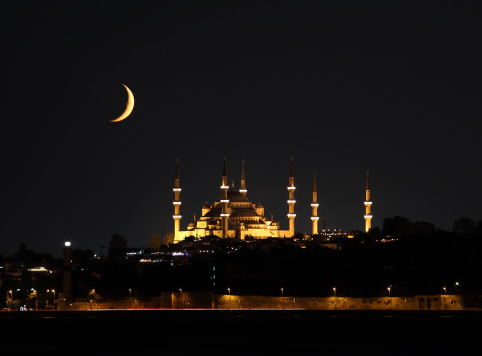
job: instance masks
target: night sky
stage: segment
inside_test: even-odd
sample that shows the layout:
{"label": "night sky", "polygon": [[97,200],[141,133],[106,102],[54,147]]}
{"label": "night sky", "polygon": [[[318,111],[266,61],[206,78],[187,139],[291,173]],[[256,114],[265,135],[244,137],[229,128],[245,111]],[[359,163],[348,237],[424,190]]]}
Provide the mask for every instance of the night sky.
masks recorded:
{"label": "night sky", "polygon": [[[320,222],[325,219],[328,229],[363,230],[366,171],[370,172],[373,226],[382,227],[383,219],[400,215],[414,221],[426,221],[448,231],[459,217],[482,220],[481,120],[482,116],[482,53],[480,39],[482,14],[477,1],[219,1],[31,1],[0,1],[1,63],[1,194],[0,255],[14,254],[22,242],[35,251],[61,256],[64,240],[71,240],[74,248],[100,250],[100,245],[108,246],[113,233],[126,237],[129,247],[146,247],[153,233],[160,235],[173,231],[173,191],[176,158],[180,163],[182,230],[205,204],[219,199],[223,161],[226,156],[228,182],[238,188],[244,158],[249,200],[263,203],[266,216],[280,221],[281,229],[288,229],[287,211],[289,165],[292,157],[296,190],[296,231],[311,233],[311,197],[313,174],[317,180]],[[122,122],[110,123],[125,110],[127,95],[122,83],[131,89],[135,98],[134,112]]]}

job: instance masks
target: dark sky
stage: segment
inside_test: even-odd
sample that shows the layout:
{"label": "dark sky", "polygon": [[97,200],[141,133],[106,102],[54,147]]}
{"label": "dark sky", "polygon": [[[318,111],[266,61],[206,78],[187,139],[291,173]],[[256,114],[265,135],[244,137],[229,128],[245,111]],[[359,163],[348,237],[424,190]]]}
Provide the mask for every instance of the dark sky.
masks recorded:
{"label": "dark sky", "polygon": [[[1,63],[1,187],[0,255],[15,253],[22,242],[35,251],[60,255],[64,240],[71,240],[74,248],[99,250],[100,244],[107,246],[114,232],[125,237],[130,247],[146,247],[153,233],[161,235],[173,230],[173,188],[176,158],[180,161],[182,230],[195,216],[200,217],[202,204],[219,198],[223,161],[226,156],[228,181],[238,187],[244,158],[249,199],[264,204],[266,216],[279,220],[282,229],[288,229],[287,210],[289,162],[293,159],[296,194],[296,231],[310,233],[311,195],[313,173],[317,180],[320,220],[326,220],[328,228],[363,229],[366,170],[370,172],[374,226],[382,227],[383,218],[401,215],[413,221],[427,221],[446,230],[461,216],[482,220],[481,120],[482,116],[482,57],[480,39],[482,14],[477,1],[220,1],[51,1],[0,1]],[[109,122],[123,112],[127,97],[123,82],[136,96],[132,115],[120,123]]]}

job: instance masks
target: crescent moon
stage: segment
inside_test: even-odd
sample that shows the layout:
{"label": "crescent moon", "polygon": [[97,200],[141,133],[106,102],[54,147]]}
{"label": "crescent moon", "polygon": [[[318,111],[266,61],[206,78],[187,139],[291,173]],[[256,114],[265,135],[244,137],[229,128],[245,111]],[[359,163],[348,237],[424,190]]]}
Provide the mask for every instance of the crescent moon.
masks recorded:
{"label": "crescent moon", "polygon": [[118,122],[123,120],[129,116],[133,110],[134,106],[134,97],[131,91],[126,85],[122,84],[126,89],[128,94],[128,98],[126,108],[122,115],[117,118],[113,120],[109,120],[112,122]]}

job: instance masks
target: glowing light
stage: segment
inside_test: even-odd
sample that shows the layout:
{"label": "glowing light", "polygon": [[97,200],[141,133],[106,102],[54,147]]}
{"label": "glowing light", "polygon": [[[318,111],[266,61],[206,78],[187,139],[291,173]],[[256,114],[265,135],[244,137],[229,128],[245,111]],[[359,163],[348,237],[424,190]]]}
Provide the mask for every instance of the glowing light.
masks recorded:
{"label": "glowing light", "polygon": [[180,192],[181,190],[181,188],[173,188],[173,191],[176,192]]}
{"label": "glowing light", "polygon": [[65,241],[64,245],[66,246],[64,247],[70,247],[71,246],[71,242],[69,241]]}
{"label": "glowing light", "polygon": [[372,218],[372,215],[364,215],[364,217],[365,219],[370,218]]}
{"label": "glowing light", "polygon": [[311,220],[319,220],[319,217],[311,217]]}
{"label": "glowing light", "polygon": [[126,89],[128,94],[128,99],[127,103],[126,108],[123,114],[116,119],[112,120],[109,121],[113,122],[118,122],[123,120],[128,117],[131,113],[134,107],[134,97],[132,93],[128,87],[126,85],[122,84]]}
{"label": "glowing light", "polygon": [[293,186],[290,186],[286,188],[289,190],[294,190],[297,188]]}
{"label": "glowing light", "polygon": [[247,191],[246,189],[240,189],[239,192],[244,193],[248,192]]}
{"label": "glowing light", "polygon": [[312,203],[311,206],[313,207],[317,207],[320,205],[317,203]]}
{"label": "glowing light", "polygon": [[229,214],[225,213],[221,213],[220,216],[223,217],[229,217]]}
{"label": "glowing light", "polygon": [[222,185],[221,188],[222,189],[229,189],[229,186]]}
{"label": "glowing light", "polygon": [[174,201],[173,204],[175,205],[179,205],[182,203],[179,201]]}
{"label": "glowing light", "polygon": [[287,202],[288,204],[292,204],[296,203],[296,200],[288,200]]}
{"label": "glowing light", "polygon": [[227,199],[223,199],[219,201],[222,203],[229,203],[229,200]]}
{"label": "glowing light", "polygon": [[173,215],[173,218],[176,219],[181,219],[182,216],[180,215]]}
{"label": "glowing light", "polygon": [[367,201],[363,203],[366,205],[370,205],[373,203],[371,201]]}
{"label": "glowing light", "polygon": [[290,213],[286,215],[289,217],[294,217],[292,218],[296,217],[296,214]]}

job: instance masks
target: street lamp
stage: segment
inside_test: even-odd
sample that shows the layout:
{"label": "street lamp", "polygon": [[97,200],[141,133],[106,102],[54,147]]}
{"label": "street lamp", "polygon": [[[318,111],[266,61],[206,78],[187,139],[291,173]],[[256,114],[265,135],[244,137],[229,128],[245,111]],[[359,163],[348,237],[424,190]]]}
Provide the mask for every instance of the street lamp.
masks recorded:
{"label": "street lamp", "polygon": [[230,294],[230,288],[227,288],[228,292],[229,296]]}
{"label": "street lamp", "polygon": [[333,287],[334,295],[336,299],[336,289],[337,288]]}
{"label": "street lamp", "polygon": [[446,287],[443,287],[444,293],[445,295],[446,293]]}
{"label": "street lamp", "polygon": [[386,289],[388,289],[389,297],[390,307],[392,307],[392,303],[391,296],[390,291],[391,293],[391,287],[390,286]]}
{"label": "street lamp", "polygon": [[284,290],[285,289],[281,288],[281,295],[283,298],[283,294]]}

